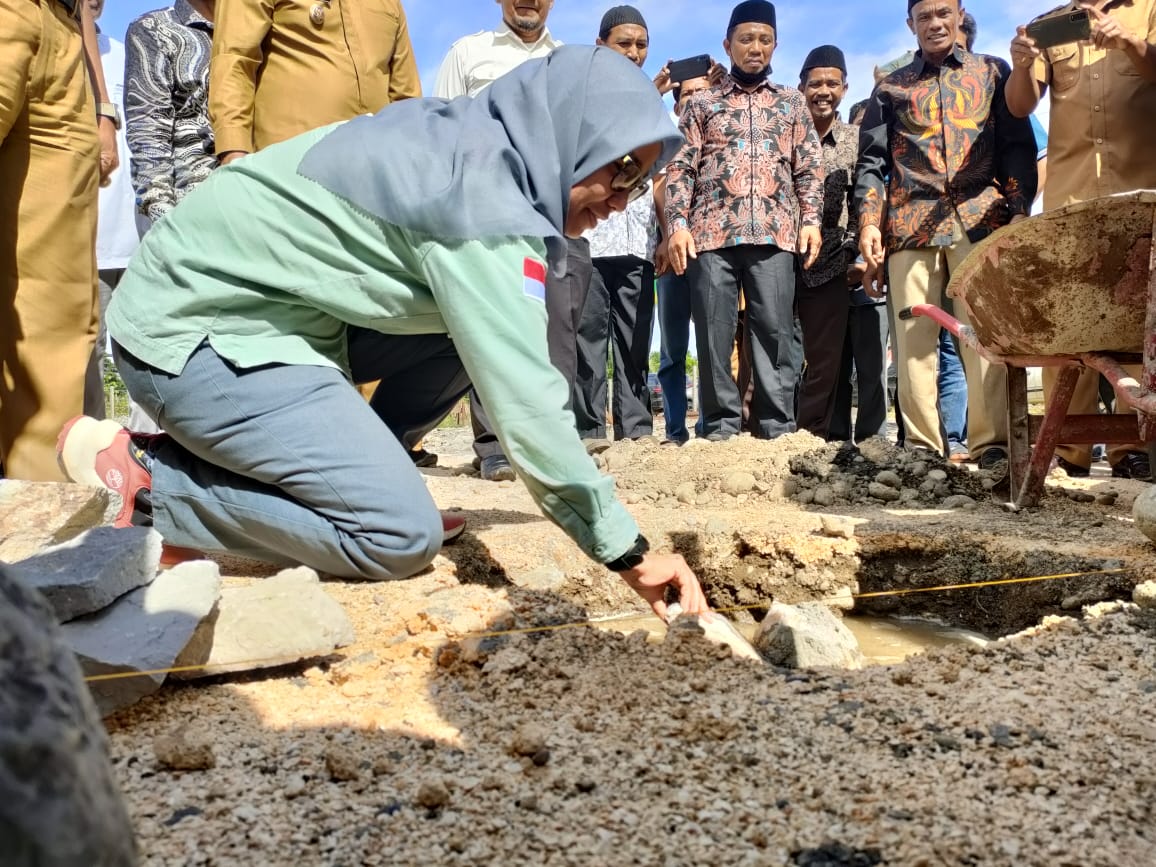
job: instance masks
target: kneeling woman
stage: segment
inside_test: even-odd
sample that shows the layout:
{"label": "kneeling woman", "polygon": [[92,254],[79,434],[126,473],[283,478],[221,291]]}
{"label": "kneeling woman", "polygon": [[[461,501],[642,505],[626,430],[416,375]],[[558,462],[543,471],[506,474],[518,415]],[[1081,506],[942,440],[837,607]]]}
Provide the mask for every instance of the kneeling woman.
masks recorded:
{"label": "kneeling woman", "polygon": [[[222,168],[151,230],[114,296],[107,318],[117,364],[131,395],[167,432],[159,438],[136,437],[113,423],[78,418],[61,433],[60,461],[73,480],[115,488],[126,498],[121,525],[151,521],[169,544],[305,565],[336,576],[382,579],[406,578],[426,567],[440,549],[447,529],[401,440],[414,441],[442,418],[473,382],[490,410],[501,444],[541,509],[592,558],[618,572],[662,616],[665,585],[673,585],[689,611],[707,610],[698,581],[680,556],[649,553],[636,525],[585,452],[566,404],[570,387],[548,361],[544,299],[548,244],[579,235],[635,196],[681,143],[652,84],[632,63],[606,49],[565,47],[497,81],[477,99],[405,101],[370,116],[304,134]],[[350,384],[381,379],[370,406]]]}

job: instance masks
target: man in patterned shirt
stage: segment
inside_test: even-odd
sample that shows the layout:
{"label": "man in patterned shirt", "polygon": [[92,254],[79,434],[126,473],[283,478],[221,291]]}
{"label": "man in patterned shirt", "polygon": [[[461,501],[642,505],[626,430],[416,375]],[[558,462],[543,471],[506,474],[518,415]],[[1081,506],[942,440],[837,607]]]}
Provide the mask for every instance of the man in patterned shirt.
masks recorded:
{"label": "man in patterned shirt", "polygon": [[675,272],[689,274],[700,369],[703,435],[713,441],[726,440],[740,431],[742,399],[730,369],[740,285],[746,297],[754,386],[750,424],[753,436],[770,439],[795,430],[794,390],[798,374],[792,355],[796,253],[804,254],[804,268],[812,267],[821,249],[822,149],[800,92],[768,81],[777,36],[774,6],[766,0],[747,0],[734,8],[723,45],[732,62],[731,72],[717,85],[693,97],[687,105],[679,126],[687,141],[668,169],[666,215],[671,234],[668,253]]}
{"label": "man in patterned shirt", "polygon": [[[862,129],[856,196],[860,225],[859,247],[869,267],[863,285],[874,298],[882,296],[883,260],[887,258],[891,305],[894,311],[919,303],[939,304],[953,270],[965,259],[972,245],[1001,226],[1029,215],[1037,184],[1036,146],[1030,122],[1011,116],[1004,96],[1010,67],[998,58],[971,54],[957,44],[962,15],[958,0],[908,0],[908,23],[921,46],[913,61],[884,77],[872,95]],[[899,402],[906,433],[906,446],[944,454],[945,444],[936,403],[936,355],[940,326],[923,317],[897,323],[893,337],[897,358]],[[963,350],[968,386],[968,446],[982,469],[993,469],[1007,458],[1006,370]]]}
{"label": "man in patterned shirt", "polygon": [[825,179],[822,221],[822,248],[816,264],[799,274],[797,301],[807,368],[799,399],[798,426],[821,438],[828,438],[841,371],[844,342],[848,327],[849,299],[848,274],[854,255],[857,222],[852,205],[853,180],[858,154],[858,129],[842,122],[837,110],[847,91],[846,61],[843,52],[834,45],[816,47],[805,59],[800,78],[800,86],[822,146]]}
{"label": "man in patterned shirt", "polygon": [[214,0],[176,0],[172,8],[147,13],[130,24],[126,37],[126,62],[125,101],[127,138],[131,157],[132,177],[140,212],[155,222],[167,214],[185,195],[206,178],[217,164],[212,129],[208,113],[208,74],[213,32]]}

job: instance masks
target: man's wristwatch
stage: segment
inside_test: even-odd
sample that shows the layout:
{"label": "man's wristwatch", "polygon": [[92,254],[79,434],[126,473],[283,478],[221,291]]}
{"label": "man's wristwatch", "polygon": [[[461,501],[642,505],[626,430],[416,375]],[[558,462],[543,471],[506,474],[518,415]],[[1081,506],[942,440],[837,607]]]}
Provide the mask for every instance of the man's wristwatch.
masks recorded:
{"label": "man's wristwatch", "polygon": [[623,572],[639,567],[650,547],[647,539],[640,534],[636,539],[632,547],[619,557],[603,565],[612,572]]}
{"label": "man's wristwatch", "polygon": [[108,103],[102,102],[97,104],[96,111],[98,118],[104,117],[110,119],[118,130],[121,128],[122,122],[118,106],[114,103]]}

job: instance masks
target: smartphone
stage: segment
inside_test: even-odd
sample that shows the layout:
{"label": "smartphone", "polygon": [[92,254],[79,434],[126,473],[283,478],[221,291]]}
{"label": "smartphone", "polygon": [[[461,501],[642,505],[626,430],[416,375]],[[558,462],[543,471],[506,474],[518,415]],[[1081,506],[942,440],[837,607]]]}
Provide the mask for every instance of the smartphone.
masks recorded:
{"label": "smartphone", "polygon": [[700,77],[706,77],[711,67],[711,60],[709,55],[703,54],[683,59],[674,61],[669,64],[670,81],[676,83]]}
{"label": "smartphone", "polygon": [[1043,49],[1090,39],[1091,35],[1091,21],[1087,10],[1074,10],[1066,8],[1055,13],[1043,16],[1027,25],[1026,32],[1035,41],[1038,48]]}

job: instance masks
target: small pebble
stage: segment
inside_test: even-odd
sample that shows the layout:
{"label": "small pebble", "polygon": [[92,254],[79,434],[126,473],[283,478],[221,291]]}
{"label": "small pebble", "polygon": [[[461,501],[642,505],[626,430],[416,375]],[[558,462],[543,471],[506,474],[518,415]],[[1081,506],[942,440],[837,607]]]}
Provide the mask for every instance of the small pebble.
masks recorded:
{"label": "small pebble", "polygon": [[435,810],[446,806],[450,801],[450,794],[448,789],[442,781],[433,780],[421,782],[415,797],[415,803],[419,806],[431,810]]}

